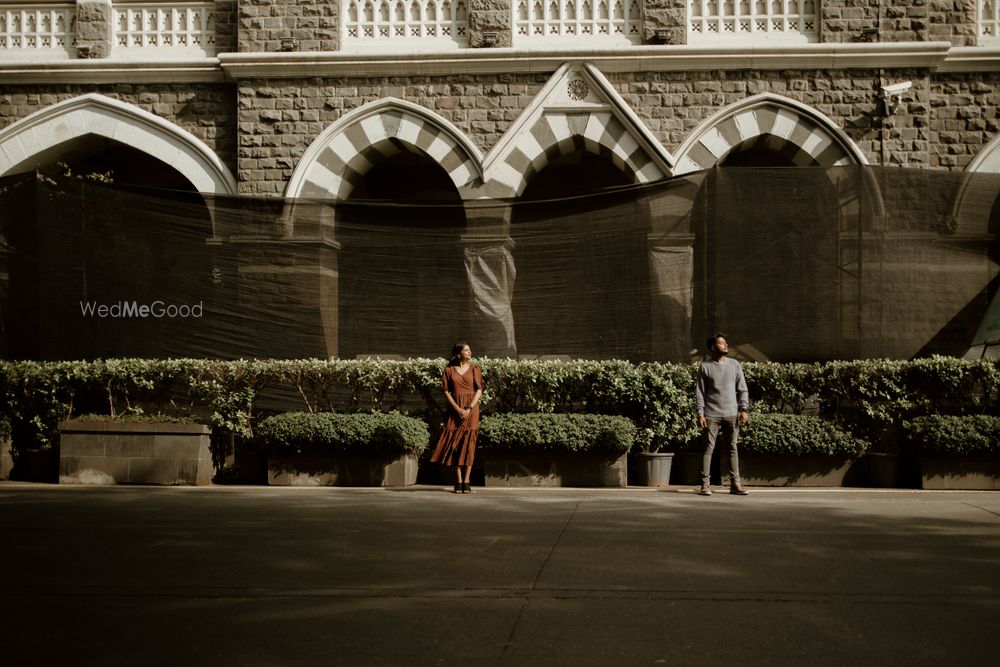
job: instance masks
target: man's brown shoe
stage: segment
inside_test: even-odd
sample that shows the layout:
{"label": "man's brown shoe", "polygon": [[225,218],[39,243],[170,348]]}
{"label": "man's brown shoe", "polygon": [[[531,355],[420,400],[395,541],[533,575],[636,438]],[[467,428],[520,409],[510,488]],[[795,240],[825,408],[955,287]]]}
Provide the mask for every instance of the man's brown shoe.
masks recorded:
{"label": "man's brown shoe", "polygon": [[710,486],[706,485],[702,485],[700,491],[699,490],[699,495],[706,496],[711,496],[712,492]]}
{"label": "man's brown shoe", "polygon": [[748,491],[740,487],[733,486],[735,487],[731,487],[730,492],[732,495],[736,495],[743,496],[749,495]]}

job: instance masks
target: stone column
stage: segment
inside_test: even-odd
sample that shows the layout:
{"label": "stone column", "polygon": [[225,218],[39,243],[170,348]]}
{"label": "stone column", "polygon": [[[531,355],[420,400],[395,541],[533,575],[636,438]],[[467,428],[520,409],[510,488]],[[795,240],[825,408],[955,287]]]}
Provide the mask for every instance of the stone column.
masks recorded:
{"label": "stone column", "polygon": [[465,262],[469,285],[472,333],[478,349],[485,355],[496,357],[516,357],[517,351],[512,303],[516,273],[512,251],[514,243],[509,234],[510,207],[493,206],[467,206],[467,235],[463,237]]}
{"label": "stone column", "polygon": [[113,9],[111,0],[77,0],[76,5],[77,10],[76,25],[76,41],[79,58],[107,58],[111,55],[114,19]]}
{"label": "stone column", "polygon": [[239,339],[233,346],[242,356],[295,358],[336,356],[339,352],[339,263],[340,245],[332,237],[332,207],[306,207],[302,209],[286,208],[280,216],[268,222],[267,216],[258,216],[254,230],[241,220],[241,228],[219,229],[213,242],[219,245],[218,258],[235,277],[237,294],[230,297],[236,311],[226,323]]}
{"label": "stone column", "polygon": [[10,328],[10,265],[14,250],[4,239],[0,233],[0,328],[0,358],[7,358],[11,355],[10,343],[8,339],[11,333]]}
{"label": "stone column", "polygon": [[679,235],[663,238],[649,238],[649,254],[652,295],[651,313],[652,333],[652,347],[654,359],[663,361],[686,362],[691,359],[691,322],[693,310],[693,292],[694,268],[693,235]]}

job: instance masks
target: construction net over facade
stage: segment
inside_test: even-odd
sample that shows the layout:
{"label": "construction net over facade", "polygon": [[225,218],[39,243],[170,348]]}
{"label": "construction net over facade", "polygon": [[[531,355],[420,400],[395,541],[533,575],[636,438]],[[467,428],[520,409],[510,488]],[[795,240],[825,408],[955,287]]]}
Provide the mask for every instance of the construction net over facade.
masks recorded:
{"label": "construction net over facade", "polygon": [[883,167],[789,168],[723,167],[645,185],[596,189],[585,195],[548,199],[526,194],[516,201],[462,201],[441,186],[398,201],[379,196],[378,187],[359,188],[348,201],[279,200],[212,196],[185,191],[145,189],[52,175],[23,174],[0,181],[0,347],[4,358],[79,359],[106,357],[438,357],[458,340],[468,341],[477,355],[520,358],[627,359],[637,361],[688,361],[703,351],[705,336],[723,330],[739,354],[757,360],[806,361],[875,357],[904,358],[937,353],[963,356],[1000,333],[988,314],[997,286],[1000,177]]}

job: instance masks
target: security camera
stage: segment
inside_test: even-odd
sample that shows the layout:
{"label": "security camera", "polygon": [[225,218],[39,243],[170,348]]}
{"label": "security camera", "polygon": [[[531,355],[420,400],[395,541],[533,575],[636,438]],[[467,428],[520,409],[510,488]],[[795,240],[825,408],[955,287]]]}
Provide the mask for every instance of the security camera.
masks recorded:
{"label": "security camera", "polygon": [[901,96],[906,92],[912,88],[912,81],[905,81],[903,82],[881,86],[881,96],[884,98]]}

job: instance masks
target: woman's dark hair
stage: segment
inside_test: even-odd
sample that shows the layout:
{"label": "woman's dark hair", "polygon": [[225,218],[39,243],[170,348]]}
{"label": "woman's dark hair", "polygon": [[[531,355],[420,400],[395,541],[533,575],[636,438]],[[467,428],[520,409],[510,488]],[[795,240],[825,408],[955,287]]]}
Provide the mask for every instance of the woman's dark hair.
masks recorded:
{"label": "woman's dark hair", "polygon": [[448,361],[448,366],[457,366],[461,364],[461,352],[468,344],[465,342],[458,342],[453,345],[451,356]]}

